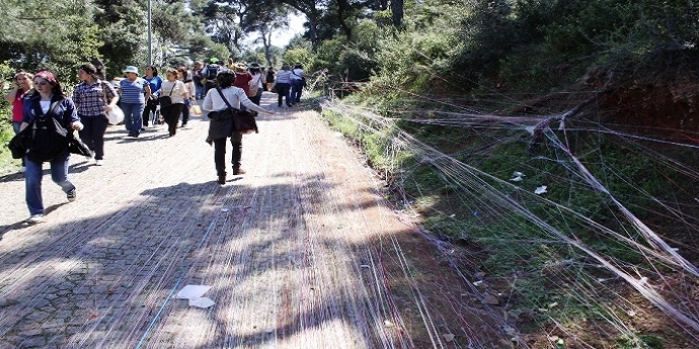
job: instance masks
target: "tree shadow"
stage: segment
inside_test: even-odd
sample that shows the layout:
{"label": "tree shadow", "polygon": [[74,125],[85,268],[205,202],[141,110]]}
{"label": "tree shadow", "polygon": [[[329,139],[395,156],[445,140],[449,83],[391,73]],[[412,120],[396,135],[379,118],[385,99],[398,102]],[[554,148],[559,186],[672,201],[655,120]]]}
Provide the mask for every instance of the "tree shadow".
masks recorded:
{"label": "tree shadow", "polygon": [[[345,289],[322,285],[327,291],[319,297],[308,296],[312,306],[276,319],[274,328],[259,328],[244,332],[228,333],[232,321],[215,310],[235,308],[235,304],[222,303],[235,287],[265,273],[292,271],[299,275],[311,275],[315,263],[325,263],[300,243],[304,235],[309,234],[305,213],[312,208],[332,205],[314,189],[331,189],[334,185],[321,176],[307,176],[292,183],[252,187],[235,177],[233,185],[221,186],[214,182],[182,183],[143,190],[133,204],[83,220],[33,226],[24,233],[37,235],[30,246],[8,246],[0,258],[6,277],[18,277],[3,288],[3,297],[7,299],[0,322],[0,339],[16,347],[32,337],[21,330],[31,325],[34,309],[51,306],[58,312],[74,309],[57,327],[41,330],[48,344],[65,347],[72,339],[84,347],[90,347],[112,335],[108,340],[123,347],[134,347],[140,339],[166,342],[175,340],[157,335],[180,311],[202,317],[215,328],[206,344],[197,348],[226,347],[223,343],[272,344],[281,338],[289,338],[331,323],[345,324],[368,347],[377,347],[391,331],[392,341],[410,341],[409,334],[367,326],[393,317],[392,313],[366,309],[384,306],[388,291],[360,266],[351,265],[349,278],[357,278],[369,291],[363,295],[358,289],[358,297],[368,297],[365,303],[351,303],[342,293]],[[213,281],[228,280],[227,287],[218,288],[213,295],[218,303],[212,311],[201,311],[173,301],[173,295],[185,285]],[[202,274],[210,267],[227,259],[233,266],[247,263],[250,270],[234,275],[231,270]],[[345,243],[316,232],[314,239],[317,248],[330,252]],[[378,249],[376,240],[352,242],[351,248],[369,253]],[[334,210],[354,210],[376,206],[376,201],[369,200],[348,206],[335,205]],[[284,246],[291,237],[294,233],[301,250],[282,249],[274,251],[271,246]],[[311,289],[283,289],[284,292],[316,292]],[[116,337],[118,333],[132,333],[131,337]],[[51,314],[40,322],[52,322]],[[166,347],[166,343],[157,342],[157,346]]]}

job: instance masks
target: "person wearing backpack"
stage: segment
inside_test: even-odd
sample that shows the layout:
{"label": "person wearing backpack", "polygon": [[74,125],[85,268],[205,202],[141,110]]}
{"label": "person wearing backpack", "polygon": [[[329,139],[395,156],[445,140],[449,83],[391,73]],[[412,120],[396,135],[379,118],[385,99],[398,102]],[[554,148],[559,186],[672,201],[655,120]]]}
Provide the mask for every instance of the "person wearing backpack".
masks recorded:
{"label": "person wearing backpack", "polygon": [[[44,162],[50,162],[50,171],[52,180],[66,193],[67,200],[73,202],[76,198],[76,189],[68,176],[70,156],[65,134],[62,139],[58,133],[64,133],[83,130],[83,125],[78,117],[77,110],[72,100],[65,95],[59,82],[51,72],[41,71],[34,76],[34,89],[25,100],[23,104],[23,118],[20,130],[28,128],[33,129],[31,144],[25,156],[26,169],[25,178],[25,200],[31,215],[26,223],[33,224],[44,222],[44,209],[41,188]],[[42,122],[45,127],[38,127]]]}
{"label": "person wearing backpack", "polygon": [[219,73],[222,71],[223,67],[218,64],[218,59],[213,56],[210,60],[210,64],[203,68],[201,73],[204,78],[205,82],[205,96],[211,88],[216,87],[216,79]]}

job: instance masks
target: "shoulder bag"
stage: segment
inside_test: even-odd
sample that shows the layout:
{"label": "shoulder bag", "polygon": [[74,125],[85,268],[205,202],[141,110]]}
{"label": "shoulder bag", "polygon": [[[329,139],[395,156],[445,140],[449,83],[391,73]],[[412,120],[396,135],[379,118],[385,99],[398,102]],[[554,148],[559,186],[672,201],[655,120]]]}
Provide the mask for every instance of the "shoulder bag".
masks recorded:
{"label": "shoulder bag", "polygon": [[219,87],[217,90],[223,100],[231,111],[233,111],[233,122],[235,131],[242,134],[253,133],[251,132],[259,133],[253,113],[245,111],[241,111],[231,106]]}
{"label": "shoulder bag", "polygon": [[306,87],[307,86],[306,79],[306,78],[301,76],[297,74],[292,70],[292,74],[297,76],[300,77],[301,83],[302,83],[302,87]]}
{"label": "shoulder bag", "polygon": [[168,96],[161,96],[159,99],[159,103],[161,107],[169,107],[171,104],[172,106],[172,100],[170,96],[171,96],[174,90],[177,85],[177,81],[175,81],[171,90]]}

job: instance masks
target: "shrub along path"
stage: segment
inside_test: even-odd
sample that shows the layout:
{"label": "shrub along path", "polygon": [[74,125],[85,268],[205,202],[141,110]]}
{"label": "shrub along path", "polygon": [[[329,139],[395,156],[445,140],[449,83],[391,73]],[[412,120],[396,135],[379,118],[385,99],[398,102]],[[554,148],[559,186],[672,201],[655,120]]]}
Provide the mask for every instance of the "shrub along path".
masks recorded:
{"label": "shrub along path", "polygon": [[[126,132],[120,125],[108,128],[105,165],[98,167],[74,155],[70,174],[77,187],[78,200],[70,204],[45,171],[43,194],[48,212],[45,223],[30,227],[22,222],[29,216],[24,203],[24,184],[22,174],[5,175],[0,183],[0,198],[4,204],[0,224],[0,348],[429,348],[504,347],[501,321],[468,280],[451,272],[447,248],[429,242],[404,216],[388,207],[377,190],[382,186],[352,147],[326,127],[316,112],[295,108],[280,108],[276,116],[259,116],[260,133],[244,136],[243,165],[248,174],[232,177],[224,187],[216,183],[212,148],[204,141],[209,122],[198,116],[170,139],[164,126],[149,128],[136,140],[125,139]],[[202,310],[175,296],[186,285],[212,286],[204,295],[216,304]],[[272,94],[264,94],[263,107],[276,108]]]}

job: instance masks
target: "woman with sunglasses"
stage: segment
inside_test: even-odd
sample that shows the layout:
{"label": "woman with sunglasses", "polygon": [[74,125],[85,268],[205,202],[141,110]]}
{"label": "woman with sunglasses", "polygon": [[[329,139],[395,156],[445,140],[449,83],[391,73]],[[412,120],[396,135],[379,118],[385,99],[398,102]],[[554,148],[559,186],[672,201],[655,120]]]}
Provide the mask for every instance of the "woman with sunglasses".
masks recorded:
{"label": "woman with sunglasses", "polygon": [[[81,131],[83,127],[78,116],[76,108],[72,100],[65,95],[58,81],[53,74],[47,71],[41,71],[35,74],[33,84],[34,88],[25,99],[23,105],[23,119],[20,127],[20,131],[25,129],[34,119],[43,114],[54,118],[71,132],[75,130]],[[43,162],[33,161],[31,152],[25,156],[26,169],[25,178],[25,196],[27,205],[31,215],[27,222],[32,225],[44,221],[44,209],[42,197],[41,186],[43,171]],[[59,185],[66,194],[67,200],[73,202],[76,198],[76,188],[68,177],[70,154],[67,147],[64,152],[56,158],[49,161],[51,177],[54,182]]]}
{"label": "woman with sunglasses", "polygon": [[[19,132],[23,117],[23,110],[22,108],[24,96],[33,88],[33,75],[25,72],[19,72],[14,75],[14,88],[5,96],[5,100],[12,105],[12,124],[15,135]],[[22,159],[22,166],[19,171],[24,173],[26,170],[24,159]]]}

